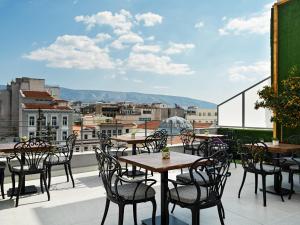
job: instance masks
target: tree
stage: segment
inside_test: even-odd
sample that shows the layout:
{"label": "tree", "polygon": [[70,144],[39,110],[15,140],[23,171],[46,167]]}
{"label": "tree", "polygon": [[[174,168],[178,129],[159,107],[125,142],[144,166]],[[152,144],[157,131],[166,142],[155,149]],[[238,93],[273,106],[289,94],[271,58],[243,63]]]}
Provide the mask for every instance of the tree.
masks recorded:
{"label": "tree", "polygon": [[289,74],[290,76],[285,80],[281,81],[281,84],[279,94],[275,93],[273,87],[269,86],[266,86],[261,90],[257,93],[262,100],[255,103],[255,109],[264,108],[269,109],[273,111],[273,116],[271,117],[271,121],[281,124],[281,126],[285,127],[292,128],[300,127],[300,75],[296,67],[293,67]]}

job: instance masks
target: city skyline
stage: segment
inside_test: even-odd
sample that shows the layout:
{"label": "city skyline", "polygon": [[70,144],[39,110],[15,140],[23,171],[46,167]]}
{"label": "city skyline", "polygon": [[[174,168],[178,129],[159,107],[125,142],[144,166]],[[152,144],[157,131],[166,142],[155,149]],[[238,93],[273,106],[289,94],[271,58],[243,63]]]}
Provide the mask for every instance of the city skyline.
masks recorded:
{"label": "city skyline", "polygon": [[149,2],[140,0],[114,1],[100,1],[92,0],[88,2],[79,0],[59,2],[43,1],[34,1],[13,2],[2,0],[0,3],[2,32],[1,53],[1,84],[5,84],[16,77],[25,76],[46,79],[48,84],[75,89],[108,90],[114,91],[152,93],[189,97],[218,103],[270,75],[269,24],[272,1],[245,0],[241,1],[212,1],[206,2],[192,1],[187,4],[181,1],[171,2]]}

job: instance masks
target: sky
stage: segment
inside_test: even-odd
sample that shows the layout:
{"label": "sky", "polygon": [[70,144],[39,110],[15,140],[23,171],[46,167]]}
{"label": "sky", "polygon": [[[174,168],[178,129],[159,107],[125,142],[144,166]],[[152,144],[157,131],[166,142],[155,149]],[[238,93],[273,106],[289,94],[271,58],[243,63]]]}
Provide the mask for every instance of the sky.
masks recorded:
{"label": "sky", "polygon": [[182,96],[210,101],[218,104],[266,77],[270,76],[270,12],[274,0],[187,0],[45,0],[0,0],[0,84],[6,84],[17,77],[23,76],[46,79],[46,84],[75,89],[125,91]]}

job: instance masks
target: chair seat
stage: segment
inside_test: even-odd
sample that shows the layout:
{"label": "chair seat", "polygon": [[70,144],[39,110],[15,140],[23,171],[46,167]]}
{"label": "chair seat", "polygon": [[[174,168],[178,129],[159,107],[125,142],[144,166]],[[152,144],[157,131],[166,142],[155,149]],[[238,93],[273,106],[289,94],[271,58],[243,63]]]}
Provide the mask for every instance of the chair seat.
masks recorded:
{"label": "chair seat", "polygon": [[45,162],[46,165],[52,165],[63,164],[68,161],[68,157],[63,156],[51,155],[50,155]]}
{"label": "chair seat", "polygon": [[5,162],[1,162],[0,160],[0,169],[5,169],[6,165],[6,163]]}
{"label": "chair seat", "polygon": [[[177,191],[176,188],[170,189],[170,191],[168,194],[171,199],[177,201],[188,204],[194,204],[197,199],[197,189],[195,185],[184,185],[186,186],[181,186],[177,187]],[[200,200],[201,201],[203,201],[207,199],[208,198],[206,188],[200,186],[201,193]]]}
{"label": "chair seat", "polygon": [[299,171],[300,171],[300,165],[291,165],[289,168],[290,170]]}
{"label": "chair seat", "polygon": [[[23,166],[23,171],[26,173],[39,173],[39,172],[44,170],[43,166],[42,164],[38,166],[38,168],[26,166]],[[21,168],[21,166],[13,166],[12,168],[12,172],[18,173],[22,171]]]}
{"label": "chair seat", "polygon": [[[263,164],[262,167],[263,171],[262,169],[262,172],[271,173],[277,173],[281,171],[281,168],[276,166],[265,164]],[[257,164],[256,167],[257,170],[261,170],[261,168],[259,164]]]}
{"label": "chair seat", "polygon": [[[126,200],[134,200],[138,201],[142,200],[152,198],[155,196],[155,190],[151,187],[142,183],[139,186],[135,192],[137,185],[136,183],[131,183],[133,184],[129,184],[119,185],[117,188],[118,194]],[[146,198],[145,193],[146,195],[146,190],[147,192],[147,198]],[[115,190],[115,188],[112,188],[112,190]],[[147,190],[148,189],[148,192]]]}
{"label": "chair seat", "polygon": [[[194,172],[193,175],[196,182],[200,185],[204,185],[209,183],[209,177],[208,177],[206,172],[200,171],[199,170],[199,174]],[[189,183],[191,181],[191,177],[189,172],[187,173],[183,173],[176,176],[176,180],[177,180],[184,183]]]}

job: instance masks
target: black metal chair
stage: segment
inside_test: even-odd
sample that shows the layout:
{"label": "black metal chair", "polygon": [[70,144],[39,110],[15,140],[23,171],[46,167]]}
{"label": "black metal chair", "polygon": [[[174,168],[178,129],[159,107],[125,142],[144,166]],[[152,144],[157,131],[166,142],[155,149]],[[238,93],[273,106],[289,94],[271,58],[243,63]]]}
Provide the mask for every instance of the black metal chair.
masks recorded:
{"label": "black metal chair", "polygon": [[183,144],[183,150],[185,154],[188,150],[189,151],[192,153],[193,156],[196,152],[198,156],[199,154],[199,148],[195,146],[195,136],[193,131],[192,130],[182,129],[180,133],[180,138]]}
{"label": "black metal chair", "polygon": [[[14,155],[7,157],[8,167],[11,173],[12,182],[12,186],[11,199],[16,194],[16,201],[15,205],[17,208],[19,201],[19,197],[21,193],[22,188],[26,188],[24,186],[25,176],[30,175],[36,174],[40,174],[41,179],[40,184],[42,193],[44,193],[43,186],[44,183],[48,198],[48,202],[50,199],[50,194],[47,186],[46,179],[46,171],[45,162],[47,159],[51,150],[51,146],[48,142],[35,138],[33,138],[25,142],[17,143],[14,147]],[[15,176],[18,175],[19,182],[17,191],[16,193],[15,187]],[[17,159],[18,165],[13,165],[12,162],[13,159]]]}
{"label": "black metal chair", "polygon": [[289,199],[291,199],[291,197],[294,192],[294,174],[296,173],[300,173],[300,159],[298,158],[292,158],[293,161],[294,159],[294,165],[290,165],[289,168],[289,172],[290,186]]}
{"label": "black metal chair", "polygon": [[0,180],[1,194],[3,199],[5,199],[4,190],[4,173],[6,165],[6,163],[4,162],[0,162]]}
{"label": "black metal chair", "polygon": [[[155,194],[155,190],[151,187],[157,182],[153,179],[137,180],[130,180],[122,178],[122,169],[119,163],[115,158],[108,154],[104,151],[98,148],[95,149],[96,158],[98,162],[99,170],[101,175],[102,181],[106,191],[106,202],[104,214],[102,220],[101,225],[104,225],[105,221],[109,208],[110,202],[113,202],[117,204],[119,208],[119,218],[118,225],[122,225],[124,216],[124,207],[127,205],[133,205],[133,210],[134,224],[137,225],[137,204],[150,201],[153,205],[152,220],[152,224],[155,225],[156,207]],[[148,185],[144,184],[144,182],[149,182],[152,184]]]}
{"label": "black metal chair", "polygon": [[77,136],[76,134],[72,134],[67,137],[65,145],[60,147],[60,146],[55,149],[49,156],[45,162],[45,164],[47,171],[48,184],[48,188],[50,188],[51,182],[51,170],[53,166],[56,166],[63,165],[64,167],[67,179],[67,182],[69,182],[69,174],[72,182],[73,188],[75,187],[75,183],[73,178],[71,166],[71,162],[73,154],[73,152]]}
{"label": "black metal chair", "polygon": [[[268,147],[262,142],[255,142],[250,145],[245,145],[241,143],[239,145],[240,152],[242,165],[244,170],[243,179],[239,190],[238,197],[239,199],[245,181],[247,173],[251,173],[255,174],[255,194],[257,194],[258,180],[258,175],[262,175],[262,181],[263,201],[263,205],[266,206],[266,176],[272,175],[275,176],[275,175],[279,176],[280,186],[282,182],[282,175],[280,166],[275,165],[275,160],[279,160],[271,157],[273,156],[268,152]],[[281,197],[282,201],[284,201],[282,193],[281,192]]]}
{"label": "black metal chair", "polygon": [[223,218],[224,216],[224,211],[221,200],[227,179],[230,175],[229,170],[229,159],[227,153],[224,151],[219,151],[214,155],[210,157],[200,159],[194,162],[189,171],[191,179],[189,182],[184,182],[169,180],[173,185],[175,187],[169,190],[168,198],[170,203],[172,203],[181,207],[190,209],[192,213],[192,225],[200,225],[199,216],[200,210],[203,209],[217,206],[220,221],[222,225],[224,224]]}

